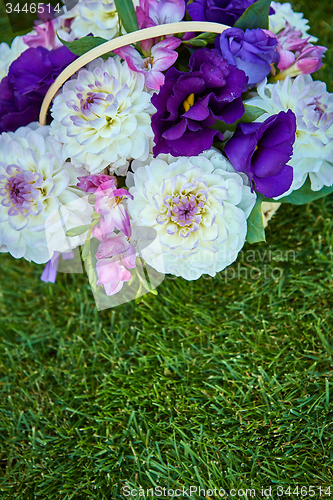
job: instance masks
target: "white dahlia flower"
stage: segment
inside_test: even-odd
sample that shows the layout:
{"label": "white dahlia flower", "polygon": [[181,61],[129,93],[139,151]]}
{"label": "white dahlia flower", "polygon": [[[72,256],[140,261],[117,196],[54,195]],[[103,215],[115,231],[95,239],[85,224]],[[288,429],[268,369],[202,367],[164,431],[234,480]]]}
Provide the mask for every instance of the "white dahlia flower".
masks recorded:
{"label": "white dahlia flower", "polygon": [[318,81],[313,81],[310,75],[301,75],[293,80],[288,76],[284,81],[280,81],[273,84],[268,84],[264,81],[258,85],[257,90],[259,95],[249,100],[247,104],[259,107],[267,111],[255,121],[262,122],[272,115],[291,109],[296,116],[296,123],[297,127],[292,159],[289,163],[293,168],[294,179],[290,189],[284,196],[301,187],[309,174],[312,190],[317,191],[324,186],[332,186],[333,182],[333,95],[327,92],[325,83]]}
{"label": "white dahlia flower", "polygon": [[310,35],[306,32],[311,28],[308,24],[309,21],[303,17],[305,15],[302,13],[298,13],[294,12],[290,3],[280,3],[272,1],[270,6],[275,10],[275,14],[269,16],[269,30],[275,34],[277,34],[281,31],[286,28],[287,24],[292,27],[294,27],[302,32],[303,38],[307,38],[310,36],[309,42],[315,43],[318,39]]}
{"label": "white dahlia flower", "polygon": [[10,47],[7,43],[4,42],[0,44],[0,81],[6,76],[7,76],[9,68],[13,61],[17,59],[25,50],[29,48],[24,42],[22,36],[17,36],[13,41]]}
{"label": "white dahlia flower", "polygon": [[116,56],[105,61],[98,59],[92,62],[87,69],[80,70],[77,78],[70,80],[64,85],[62,93],[56,97],[51,111],[54,119],[51,124],[51,134],[64,144],[64,154],[71,159],[73,164],[79,166],[83,165],[90,173],[98,173],[111,164],[111,171],[126,164],[130,158],[145,160],[149,154],[149,140],[153,135],[151,124],[151,116],[156,109],[150,103],[151,96],[146,90],[144,84],[144,75],[131,71],[126,62],[120,63],[120,57]]}
{"label": "white dahlia flower", "polygon": [[98,36],[110,40],[117,36],[119,31],[118,19],[119,20],[114,0],[79,0],[79,1],[74,10],[74,9],[68,12],[67,17],[74,16],[74,19],[71,25],[71,31],[77,38],[81,38],[91,33],[95,36]]}
{"label": "white dahlia flower", "polygon": [[[249,187],[244,185],[242,177],[236,172],[230,164],[224,168],[229,161],[217,157],[216,152],[207,154],[211,160],[204,156],[174,158],[169,155],[160,155],[144,166],[134,165],[134,177],[129,176],[128,182],[133,200],[127,200],[127,205],[134,228],[143,226],[151,228],[157,232],[156,244],[149,245],[149,252],[144,255],[146,262],[160,273],[169,273],[191,280],[197,279],[204,274],[213,276],[234,261],[244,244],[247,231],[247,219],[254,205],[256,197]],[[217,169],[214,164],[214,157],[218,164]]]}
{"label": "white dahlia flower", "polygon": [[[81,213],[87,208],[81,197],[84,193],[75,187],[77,180],[76,171],[70,163],[63,164],[61,150],[62,146],[53,138],[49,136],[49,126],[39,127],[37,123],[29,126],[19,128],[16,132],[4,133],[0,135],[0,244],[1,252],[6,251],[16,258],[21,258],[41,264],[47,262],[56,250],[62,251],[64,232],[60,233],[56,229],[52,232],[50,220],[62,210],[61,217],[57,216],[56,226],[67,224],[72,227],[82,224]],[[46,223],[49,227],[47,239]],[[81,175],[86,173],[82,168]],[[80,217],[75,215],[76,210]],[[72,207],[68,210],[68,205]]]}

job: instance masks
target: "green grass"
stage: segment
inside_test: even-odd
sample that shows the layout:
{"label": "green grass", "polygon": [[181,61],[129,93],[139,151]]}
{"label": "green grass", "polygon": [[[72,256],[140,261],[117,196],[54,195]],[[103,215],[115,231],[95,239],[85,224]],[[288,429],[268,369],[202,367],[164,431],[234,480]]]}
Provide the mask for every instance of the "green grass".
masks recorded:
{"label": "green grass", "polygon": [[[158,296],[146,295],[139,304],[128,303],[111,310],[97,311],[85,275],[59,275],[55,285],[44,284],[39,279],[42,267],[1,254],[0,285],[0,496],[1,500],[104,500],[125,498],[120,489],[125,486],[149,488],[156,485],[173,488],[195,486],[205,488],[256,488],[258,498],[262,487],[316,486],[314,498],[319,498],[319,486],[333,485],[333,384],[332,380],[333,362],[333,205],[331,197],[301,207],[283,205],[270,223],[267,233],[267,244],[246,245],[243,254],[226,275],[194,282],[166,279],[158,289]],[[332,6],[313,2],[309,12],[301,2],[296,5],[311,19],[312,33],[326,36],[320,22],[324,12],[332,14]],[[333,80],[328,67],[325,73],[328,82]],[[242,269],[242,279],[238,279],[238,264]],[[193,499],[209,498],[194,493]],[[302,498],[296,494],[279,498]],[[257,259],[252,263],[253,249]]]}

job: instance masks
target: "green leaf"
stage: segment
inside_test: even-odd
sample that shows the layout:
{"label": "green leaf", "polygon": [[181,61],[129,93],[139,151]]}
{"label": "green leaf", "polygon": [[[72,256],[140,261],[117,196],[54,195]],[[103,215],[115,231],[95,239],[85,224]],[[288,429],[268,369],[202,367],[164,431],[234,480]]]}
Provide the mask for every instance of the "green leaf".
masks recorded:
{"label": "green leaf", "polygon": [[292,192],[291,194],[285,197],[281,198],[277,200],[271,199],[266,199],[263,201],[270,201],[284,203],[289,203],[297,205],[302,205],[311,202],[315,200],[326,196],[333,193],[333,186],[328,187],[324,187],[319,191],[313,191],[311,188],[311,182],[308,177],[303,186],[297,190]]}
{"label": "green leaf", "polygon": [[115,3],[118,14],[122,24],[127,33],[138,31],[139,29],[136,13],[133,4],[133,0],[115,0]]}
{"label": "green leaf", "polygon": [[262,194],[258,193],[256,202],[249,217],[247,221],[248,230],[247,231],[247,235],[246,240],[251,244],[263,241],[266,241],[265,237],[265,233],[263,221],[263,217],[261,208],[261,204],[264,198]]}
{"label": "green leaf", "polygon": [[247,104],[244,104],[245,108],[245,111],[241,119],[237,120],[234,124],[226,124],[225,122],[217,120],[210,128],[225,133],[227,130],[233,132],[235,131],[238,123],[251,123],[255,121],[258,117],[267,112],[263,109],[255,106],[251,106]]}
{"label": "green leaf", "polygon": [[84,225],[73,228],[67,231],[66,232],[66,236],[70,237],[74,237],[80,235],[84,233],[90,229],[91,225],[90,224],[88,225]]}
{"label": "green leaf", "polygon": [[256,2],[249,6],[235,24],[235,27],[240,28],[243,30],[250,29],[260,28],[264,29],[268,29],[268,17],[270,9],[271,0],[257,0]]}
{"label": "green leaf", "polygon": [[208,44],[214,44],[217,35],[212,33],[203,33],[187,41],[183,41],[182,43],[185,44],[202,47],[206,46]]}
{"label": "green leaf", "polygon": [[242,117],[238,122],[243,123],[249,123],[253,122],[259,117],[265,113],[267,111],[263,109],[258,107],[249,105],[244,103],[245,111]]}
{"label": "green leaf", "polygon": [[89,253],[84,262],[85,262],[85,267],[88,277],[90,285],[95,292],[97,289],[97,281],[95,265],[94,264],[91,253]]}
{"label": "green leaf", "polygon": [[62,44],[66,46],[73,54],[80,56],[88,52],[92,49],[108,41],[103,38],[99,37],[95,37],[87,36],[77,40],[69,42],[62,39],[57,35]]}

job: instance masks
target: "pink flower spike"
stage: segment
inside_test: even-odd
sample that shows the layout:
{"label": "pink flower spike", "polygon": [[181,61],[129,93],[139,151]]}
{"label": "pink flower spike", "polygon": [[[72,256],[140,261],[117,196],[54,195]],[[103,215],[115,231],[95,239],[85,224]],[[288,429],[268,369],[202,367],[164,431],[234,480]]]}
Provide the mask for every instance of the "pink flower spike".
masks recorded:
{"label": "pink flower spike", "polygon": [[[141,29],[158,25],[172,23],[181,21],[185,14],[185,0],[140,0],[140,5],[136,7],[136,11],[139,27]],[[154,39],[141,42],[141,46],[144,51],[149,51],[154,44],[159,40],[156,38]]]}
{"label": "pink flower spike", "polygon": [[177,22],[181,21],[185,14],[185,0],[149,0],[149,16],[155,23],[155,25],[166,24]]}
{"label": "pink flower spike", "polygon": [[304,49],[293,64],[286,69],[275,76],[275,80],[282,80],[286,78],[286,76],[295,77],[301,74],[310,74],[316,71],[322,67],[322,57],[323,53],[328,49],[322,46],[315,46],[308,44],[309,46]]}
{"label": "pink flower spike", "polygon": [[280,56],[280,60],[278,64],[277,65],[278,69],[283,70],[285,70],[291,66],[295,61],[295,54],[292,52],[288,50],[284,50],[282,47],[278,46],[277,45],[276,49]]}
{"label": "pink flower spike", "polygon": [[322,46],[311,46],[303,50],[300,55],[297,59],[295,64],[297,68],[300,72],[299,74],[311,74],[319,69],[323,66],[322,59],[322,55],[326,52],[327,48]]}
{"label": "pink flower spike", "polygon": [[39,25],[34,26],[34,31],[30,34],[23,36],[23,40],[25,44],[32,48],[43,47],[49,50],[56,48],[56,40],[58,40],[55,34],[55,22],[50,21],[38,26]]}
{"label": "pink flower spike", "polygon": [[88,193],[94,193],[101,184],[108,181],[113,181],[114,183],[114,189],[116,189],[116,177],[107,175],[105,174],[99,174],[95,175],[91,175],[78,177],[79,182],[80,181],[77,185],[79,188]]}
{"label": "pink flower spike", "polygon": [[99,278],[97,282],[98,286],[104,285],[104,288],[107,295],[112,295],[121,290],[124,282],[130,281],[131,277],[130,269],[134,269],[136,265],[136,253],[135,249],[127,240],[123,234],[112,234],[108,239],[101,243],[96,254],[97,262],[96,267],[97,273]]}
{"label": "pink flower spike", "polygon": [[114,52],[124,59],[125,59],[129,67],[134,71],[141,73],[145,75],[145,82],[147,87],[153,89],[158,90],[164,83],[165,77],[162,72],[166,70],[172,66],[178,57],[178,53],[174,49],[178,47],[181,43],[180,39],[174,37],[170,37],[163,40],[152,47],[151,52],[151,56],[146,58],[142,58],[139,52],[132,46],[128,46],[115,50]]}
{"label": "pink flower spike", "polygon": [[102,241],[98,248],[96,255],[97,260],[99,260],[113,257],[123,253],[128,250],[128,242],[122,233],[114,234],[116,233],[112,233],[107,236],[107,238]]}
{"label": "pink flower spike", "polygon": [[101,214],[104,220],[105,224],[103,223],[100,227],[100,233],[95,229],[95,233],[105,240],[105,231],[107,231],[107,235],[111,233],[116,228],[128,237],[131,237],[131,227],[128,212],[122,204],[123,198],[127,197],[134,198],[126,189],[115,189],[115,185],[113,180],[102,183],[95,192],[96,197],[95,208],[96,212]]}

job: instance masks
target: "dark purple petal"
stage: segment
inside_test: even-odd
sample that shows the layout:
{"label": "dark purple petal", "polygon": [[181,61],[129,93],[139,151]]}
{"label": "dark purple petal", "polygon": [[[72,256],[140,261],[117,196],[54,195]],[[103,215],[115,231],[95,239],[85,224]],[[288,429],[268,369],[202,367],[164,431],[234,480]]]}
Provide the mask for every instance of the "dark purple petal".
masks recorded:
{"label": "dark purple petal", "polygon": [[42,47],[30,48],[23,52],[11,65],[9,69],[8,76],[3,79],[0,84],[0,133],[7,131],[14,131],[21,126],[27,125],[31,122],[38,120],[39,113],[42,102],[47,90],[61,72],[66,67],[77,57],[64,47],[50,51]]}
{"label": "dark purple petal", "polygon": [[268,197],[274,197],[279,196],[288,190],[292,182],[293,176],[292,167],[287,165],[292,156],[296,130],[296,116],[289,110],[286,112],[281,112],[277,115],[273,115],[262,123],[257,123],[239,124],[234,135],[227,143],[225,147],[225,152],[231,162],[237,171],[245,172],[254,183],[256,190]]}
{"label": "dark purple petal", "polygon": [[189,63],[190,71],[185,74],[172,68],[166,73],[165,82],[158,94],[153,95],[152,102],[157,111],[152,117],[152,126],[155,141],[154,154],[169,153],[176,155],[197,155],[211,147],[215,136],[222,139],[222,135],[212,128],[217,119],[232,123],[238,120],[244,114],[244,106],[240,95],[247,90],[247,78],[244,72],[233,66],[229,66],[228,62],[214,49],[198,49],[192,55]]}
{"label": "dark purple petal", "polygon": [[197,102],[185,113],[182,116],[186,118],[192,119],[200,121],[206,119],[210,114],[208,106],[209,102],[209,98],[210,96],[208,95]]}
{"label": "dark purple petal", "polygon": [[206,21],[215,22],[228,25],[233,26],[238,19],[251,4],[255,3],[256,0],[193,0],[193,2],[188,5],[187,9],[192,19],[196,21]]}
{"label": "dark purple petal", "polygon": [[241,129],[237,126],[237,130],[232,138],[226,143],[225,148],[225,152],[230,161],[234,167],[237,171],[242,172],[248,173],[249,168],[252,156],[255,150],[257,142],[255,134],[245,135],[241,133]]}
{"label": "dark purple petal", "polygon": [[208,129],[201,130],[200,134],[187,130],[185,134],[179,139],[172,141],[166,141],[166,145],[168,146],[170,153],[174,156],[197,156],[197,150],[204,151],[210,148],[216,135],[222,140],[223,138],[222,134],[215,130],[207,128]]}
{"label": "dark purple petal", "polygon": [[270,177],[262,178],[256,177],[254,182],[256,190],[261,193],[268,198],[277,197],[288,191],[292,183],[293,179],[293,169],[290,165],[285,165],[282,169],[277,175]]}

